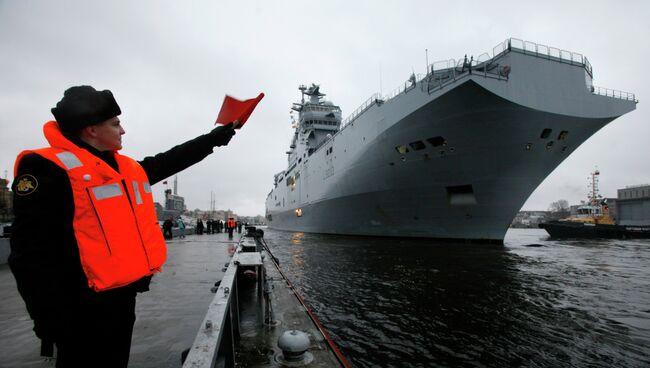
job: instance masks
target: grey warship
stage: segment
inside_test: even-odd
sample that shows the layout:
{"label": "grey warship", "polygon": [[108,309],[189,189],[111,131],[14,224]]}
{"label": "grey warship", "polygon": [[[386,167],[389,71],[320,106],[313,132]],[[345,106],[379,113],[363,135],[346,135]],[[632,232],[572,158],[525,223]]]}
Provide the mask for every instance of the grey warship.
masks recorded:
{"label": "grey warship", "polygon": [[538,185],[569,155],[592,135],[614,119],[635,109],[638,102],[633,94],[594,86],[592,66],[584,55],[517,39],[510,38],[475,59],[447,60],[430,64],[425,75],[412,75],[405,84],[386,96],[374,94],[343,121],[340,107],[326,100],[318,85],[300,86],[303,98],[291,108],[299,114],[288,154],[288,167],[274,176],[274,185],[266,200],[266,215],[269,227],[284,230],[333,234],[430,238],[480,241],[501,243],[514,216]]}

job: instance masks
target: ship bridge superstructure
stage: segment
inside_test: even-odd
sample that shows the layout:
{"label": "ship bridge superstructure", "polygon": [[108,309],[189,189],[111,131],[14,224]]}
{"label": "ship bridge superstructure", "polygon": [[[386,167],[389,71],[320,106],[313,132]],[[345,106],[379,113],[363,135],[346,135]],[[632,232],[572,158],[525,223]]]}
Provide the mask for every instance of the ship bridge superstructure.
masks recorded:
{"label": "ship bridge superstructure", "polygon": [[[321,146],[340,130],[342,121],[342,115],[340,107],[335,105],[331,102],[324,99],[326,95],[320,91],[320,86],[312,83],[309,87],[302,85],[298,88],[301,92],[301,101],[293,104],[292,109],[292,122],[295,129],[289,151],[286,152],[288,156],[288,169],[284,172],[276,174],[275,179],[276,186],[285,173],[288,178],[294,168]],[[296,117],[293,112],[295,112],[299,115]]]}

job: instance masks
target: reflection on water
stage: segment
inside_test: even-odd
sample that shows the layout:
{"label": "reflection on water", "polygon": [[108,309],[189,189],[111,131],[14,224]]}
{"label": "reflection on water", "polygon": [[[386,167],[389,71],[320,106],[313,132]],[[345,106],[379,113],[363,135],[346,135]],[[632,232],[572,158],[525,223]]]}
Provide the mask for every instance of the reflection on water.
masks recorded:
{"label": "reflection on water", "polygon": [[283,268],[353,364],[360,367],[419,366],[531,366],[550,367],[574,365],[579,366],[650,366],[650,272],[647,267],[650,256],[650,241],[616,241],[562,242],[548,241],[544,230],[518,230],[509,232],[504,245],[435,243],[431,240],[353,237],[298,233],[267,230],[264,237]]}

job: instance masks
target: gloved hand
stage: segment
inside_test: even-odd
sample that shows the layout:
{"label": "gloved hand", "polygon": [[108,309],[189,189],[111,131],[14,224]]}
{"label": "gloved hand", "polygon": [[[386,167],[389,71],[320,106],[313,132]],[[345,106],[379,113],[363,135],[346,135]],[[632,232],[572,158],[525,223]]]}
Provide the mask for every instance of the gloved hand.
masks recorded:
{"label": "gloved hand", "polygon": [[209,133],[212,139],[213,146],[223,146],[228,144],[231,139],[234,134],[235,136],[235,131],[233,127],[233,123],[228,123],[230,124],[220,126],[214,129]]}

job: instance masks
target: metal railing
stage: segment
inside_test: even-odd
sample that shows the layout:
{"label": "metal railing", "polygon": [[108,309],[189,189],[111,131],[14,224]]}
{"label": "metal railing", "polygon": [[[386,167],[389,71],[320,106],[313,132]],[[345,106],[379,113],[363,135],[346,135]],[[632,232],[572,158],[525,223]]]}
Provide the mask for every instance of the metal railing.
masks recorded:
{"label": "metal railing", "polygon": [[617,90],[602,87],[592,86],[591,92],[594,94],[609,97],[638,102],[635,97],[635,94]]}
{"label": "metal railing", "polygon": [[381,96],[379,93],[375,93],[363,103],[355,110],[343,121],[341,125],[341,129],[348,124],[354,120],[360,115],[372,106],[377,100],[381,100]]}
{"label": "metal railing", "polygon": [[525,54],[547,59],[567,63],[574,65],[583,66],[590,76],[593,76],[593,72],[592,67],[587,58],[581,54],[541,44],[514,38],[509,38],[497,45],[493,49],[493,57],[495,58],[507,52],[512,51],[520,52]]}
{"label": "metal railing", "polygon": [[509,38],[493,48],[493,53],[495,57],[506,50],[511,51],[517,51],[525,54],[556,61],[584,67],[588,74],[593,77],[593,69],[587,58],[581,54],[532,42],[514,38]]}

